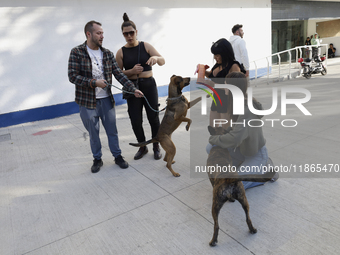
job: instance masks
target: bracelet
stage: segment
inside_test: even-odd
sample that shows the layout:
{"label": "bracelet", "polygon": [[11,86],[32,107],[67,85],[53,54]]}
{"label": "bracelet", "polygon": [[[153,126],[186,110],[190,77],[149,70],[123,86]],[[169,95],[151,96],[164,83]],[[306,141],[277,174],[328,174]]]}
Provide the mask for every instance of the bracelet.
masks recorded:
{"label": "bracelet", "polygon": [[90,86],[91,88],[95,88],[96,86],[93,86],[93,84],[92,84],[94,80],[94,84],[95,85],[96,79],[92,79],[90,82]]}

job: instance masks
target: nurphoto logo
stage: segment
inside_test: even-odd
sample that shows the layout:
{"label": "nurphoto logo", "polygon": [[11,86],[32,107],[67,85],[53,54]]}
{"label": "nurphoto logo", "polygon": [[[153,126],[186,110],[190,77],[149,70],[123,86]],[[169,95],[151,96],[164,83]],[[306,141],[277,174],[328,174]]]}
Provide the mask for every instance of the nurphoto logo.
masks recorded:
{"label": "nurphoto logo", "polygon": [[[295,105],[303,114],[307,116],[313,115],[307,110],[303,104],[307,103],[311,98],[311,93],[307,89],[294,87],[281,87],[281,116],[287,116],[287,105]],[[244,96],[241,90],[237,87],[233,85],[227,84],[216,84],[214,88],[227,89],[233,96],[233,114],[238,115],[244,115]],[[278,92],[279,88],[275,87],[272,88],[272,106],[268,109],[260,110],[254,108],[252,99],[253,97],[253,90],[250,86],[247,91],[248,94],[247,103],[249,109],[253,114],[261,116],[267,116],[275,112],[277,108],[278,104]],[[247,125],[251,127],[258,127],[263,126],[265,122],[271,123],[271,126],[274,127],[275,122],[279,121],[283,127],[294,127],[298,124],[297,120],[293,119],[282,119],[284,120],[276,119],[250,119],[246,124],[245,120],[241,123],[230,121],[231,126],[238,124]],[[201,96],[201,115],[207,115],[207,100],[206,96]],[[214,119],[214,127],[219,125],[228,123],[228,120],[224,119]],[[301,98],[287,98],[288,93],[299,93],[305,96]],[[210,86],[203,83],[199,84],[204,85],[211,89],[218,98],[222,106],[221,100],[215,89]],[[198,88],[209,94],[212,98],[216,106],[216,100],[213,96],[208,90],[202,88]]]}

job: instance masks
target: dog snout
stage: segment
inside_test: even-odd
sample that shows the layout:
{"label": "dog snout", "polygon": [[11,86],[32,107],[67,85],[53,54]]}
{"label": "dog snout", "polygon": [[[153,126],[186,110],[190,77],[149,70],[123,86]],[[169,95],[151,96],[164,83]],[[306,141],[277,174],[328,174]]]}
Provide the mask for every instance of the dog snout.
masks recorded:
{"label": "dog snout", "polygon": [[183,79],[184,81],[185,86],[189,85],[190,83],[190,79],[191,78],[187,77]]}

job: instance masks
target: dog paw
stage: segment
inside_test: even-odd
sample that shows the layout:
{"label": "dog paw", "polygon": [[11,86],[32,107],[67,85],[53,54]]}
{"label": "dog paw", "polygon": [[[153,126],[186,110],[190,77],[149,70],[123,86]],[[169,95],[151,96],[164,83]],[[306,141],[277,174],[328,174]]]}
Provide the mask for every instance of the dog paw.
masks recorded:
{"label": "dog paw", "polygon": [[250,233],[253,234],[257,233],[257,229],[255,228],[254,227],[251,231],[250,229]]}
{"label": "dog paw", "polygon": [[174,171],[173,176],[178,177],[180,177],[180,174],[175,172]]}
{"label": "dog paw", "polygon": [[211,240],[209,244],[209,245],[213,247],[214,246],[216,246],[217,242],[218,241]]}
{"label": "dog paw", "polygon": [[186,130],[188,131],[192,122],[191,118],[186,126]]}

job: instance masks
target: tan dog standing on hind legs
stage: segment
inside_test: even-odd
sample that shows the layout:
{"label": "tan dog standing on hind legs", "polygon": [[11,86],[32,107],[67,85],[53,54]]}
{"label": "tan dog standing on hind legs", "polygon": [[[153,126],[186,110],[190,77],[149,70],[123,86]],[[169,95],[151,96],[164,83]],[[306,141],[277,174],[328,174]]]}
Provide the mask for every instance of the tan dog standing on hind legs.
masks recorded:
{"label": "tan dog standing on hind legs", "polygon": [[[239,201],[246,214],[246,220],[250,233],[254,234],[258,231],[253,226],[249,214],[249,206],[242,181],[259,182],[266,182],[272,180],[275,174],[275,171],[269,171],[261,175],[252,174],[240,175],[232,170],[233,171],[220,171],[208,172],[209,179],[213,187],[213,194],[212,215],[214,222],[214,230],[213,237],[209,244],[214,247],[218,241],[217,240],[219,228],[218,217],[220,210],[226,201],[234,202],[235,200]],[[225,167],[232,166],[232,159],[229,153],[228,149],[215,146],[210,151],[207,161],[207,168],[211,166],[215,167],[216,165]],[[210,126],[208,128],[211,135],[221,135],[226,131],[221,127],[214,128]],[[231,169],[230,167],[225,169]]]}
{"label": "tan dog standing on hind legs", "polygon": [[176,162],[173,160],[176,153],[176,148],[171,138],[172,133],[175,131],[182,122],[187,122],[186,129],[188,131],[190,127],[192,120],[186,117],[187,111],[188,109],[200,101],[201,97],[197,98],[190,102],[182,95],[182,89],[190,84],[190,78],[183,78],[179,76],[173,75],[170,80],[166,110],[158,131],[157,135],[153,139],[140,143],[128,143],[131,145],[137,147],[141,147],[151,143],[159,142],[162,147],[166,153],[163,160],[167,162],[166,166],[176,178],[181,175],[172,169],[172,164]]}

